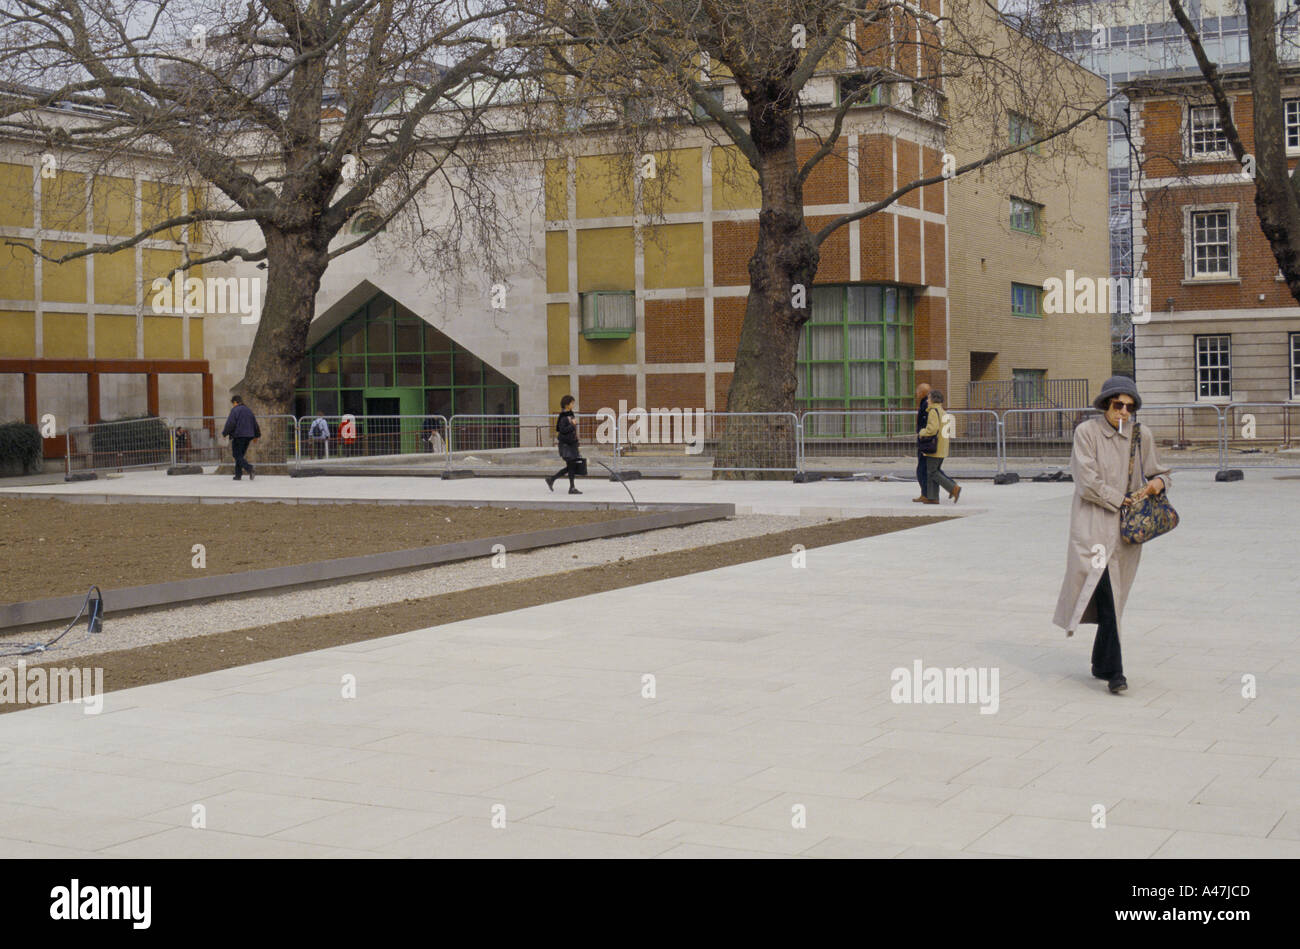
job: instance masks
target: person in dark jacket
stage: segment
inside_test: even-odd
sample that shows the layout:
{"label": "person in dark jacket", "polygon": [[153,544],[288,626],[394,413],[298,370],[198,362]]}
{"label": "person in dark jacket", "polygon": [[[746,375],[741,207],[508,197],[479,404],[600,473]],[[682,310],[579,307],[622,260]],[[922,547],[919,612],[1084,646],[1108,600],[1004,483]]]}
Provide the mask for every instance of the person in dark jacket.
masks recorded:
{"label": "person in dark jacket", "polygon": [[[928,399],[931,388],[929,384],[923,382],[918,385],[916,392],[918,407],[916,426],[917,435],[926,427],[928,419]],[[918,445],[916,476],[922,493],[912,501],[916,502],[925,502],[927,496],[929,475],[925,454]]]}
{"label": "person in dark jacket", "polygon": [[554,482],[567,474],[570,486],[568,494],[582,494],[575,486],[574,479],[578,470],[579,448],[575,409],[577,400],[571,395],[565,395],[561,401],[561,411],[557,417],[556,428],[558,435],[558,446],[560,457],[565,460],[566,466],[555,474],[546,477],[547,488],[553,491]]}
{"label": "person in dark jacket", "polygon": [[254,468],[244,457],[250,443],[260,438],[261,434],[259,426],[252,410],[243,404],[242,399],[239,395],[233,395],[231,401],[233,406],[223,430],[223,436],[230,438],[235,464],[235,472],[233,480],[241,480],[242,471],[246,469],[249,475],[249,481],[254,480]]}

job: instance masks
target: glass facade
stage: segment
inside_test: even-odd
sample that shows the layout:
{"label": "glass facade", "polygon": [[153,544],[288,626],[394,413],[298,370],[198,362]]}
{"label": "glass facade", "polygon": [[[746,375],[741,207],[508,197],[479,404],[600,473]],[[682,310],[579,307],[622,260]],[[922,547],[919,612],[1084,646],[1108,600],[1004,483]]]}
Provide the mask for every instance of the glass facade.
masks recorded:
{"label": "glass facade", "polygon": [[311,348],[303,364],[296,387],[295,414],[302,418],[322,411],[326,416],[355,415],[414,415],[513,414],[518,412],[518,386],[497,370],[382,293],[366,303]]}
{"label": "glass facade", "polygon": [[[811,317],[803,330],[798,351],[796,403],[799,411],[851,411],[914,408],[914,291],[905,287],[877,285],[835,285],[814,287],[811,300]],[[880,416],[847,419],[841,416],[818,421],[814,434],[844,434],[883,434]],[[840,431],[846,423],[852,429]]]}

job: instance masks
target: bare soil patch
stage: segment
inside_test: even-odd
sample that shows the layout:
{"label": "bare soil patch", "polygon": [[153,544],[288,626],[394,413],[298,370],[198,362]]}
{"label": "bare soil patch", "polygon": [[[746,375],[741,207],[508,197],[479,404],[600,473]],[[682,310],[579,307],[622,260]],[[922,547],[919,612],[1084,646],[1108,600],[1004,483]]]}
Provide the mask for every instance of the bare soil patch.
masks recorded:
{"label": "bare soil patch", "polygon": [[0,497],[0,604],[83,593],[92,583],[106,589],[190,579],[201,572],[194,565],[194,544],[204,545],[205,574],[224,574],[451,543],[624,518],[635,512],[600,510],[587,511],[417,505],[246,503],[214,504],[179,503],[87,504],[44,498]]}
{"label": "bare soil patch", "polygon": [[[73,664],[82,668],[103,668],[106,693],[444,624],[781,555],[788,555],[795,542],[809,549],[940,522],[944,517],[863,517],[577,570],[394,603],[381,608],[338,613],[178,640],[137,648],[78,657]],[[26,706],[0,703],[0,713],[18,710]],[[60,666],[58,659],[27,667]]]}

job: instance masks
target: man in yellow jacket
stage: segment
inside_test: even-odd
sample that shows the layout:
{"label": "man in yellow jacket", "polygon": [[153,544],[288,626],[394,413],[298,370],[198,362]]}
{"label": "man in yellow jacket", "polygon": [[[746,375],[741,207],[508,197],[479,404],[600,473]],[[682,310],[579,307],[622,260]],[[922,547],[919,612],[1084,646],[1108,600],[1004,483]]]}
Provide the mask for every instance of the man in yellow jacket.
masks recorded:
{"label": "man in yellow jacket", "polygon": [[926,460],[928,476],[923,504],[939,504],[938,489],[942,485],[956,504],[959,499],[962,488],[941,471],[941,466],[949,451],[949,427],[946,423],[951,417],[944,411],[943,404],[944,394],[938,390],[931,390],[928,402],[927,424],[918,434],[918,445]]}

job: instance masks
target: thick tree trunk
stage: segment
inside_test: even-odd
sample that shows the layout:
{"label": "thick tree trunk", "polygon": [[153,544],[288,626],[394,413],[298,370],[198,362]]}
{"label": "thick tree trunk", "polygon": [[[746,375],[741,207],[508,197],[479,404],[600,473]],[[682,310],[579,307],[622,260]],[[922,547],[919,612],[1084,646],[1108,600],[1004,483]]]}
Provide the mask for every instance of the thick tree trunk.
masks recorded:
{"label": "thick tree trunk", "polygon": [[[727,412],[794,413],[795,409],[797,351],[802,328],[810,316],[812,287],[819,261],[819,250],[805,221],[792,114],[774,103],[756,100],[750,103],[751,135],[761,158],[759,170],[762,201],[756,250],[749,263],[750,287],[727,404]],[[715,478],[788,479],[793,469],[795,465],[795,434],[788,418],[726,419],[724,430],[718,433],[719,445],[715,466]],[[719,470],[728,468],[768,470]]]}
{"label": "thick tree trunk", "polygon": [[315,310],[315,300],[327,262],[327,248],[310,234],[277,232],[268,228],[265,232],[267,252],[266,291],[262,311],[239,394],[259,419],[262,435],[249,454],[253,463],[280,464],[292,460],[294,452],[292,427],[275,416],[292,415],[295,385],[306,350],[306,341]]}

